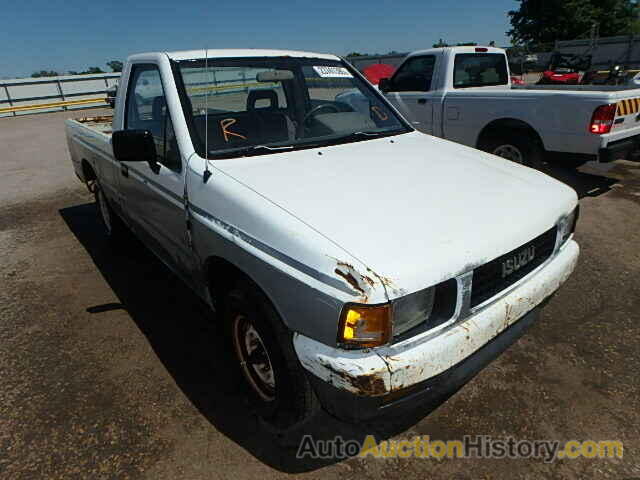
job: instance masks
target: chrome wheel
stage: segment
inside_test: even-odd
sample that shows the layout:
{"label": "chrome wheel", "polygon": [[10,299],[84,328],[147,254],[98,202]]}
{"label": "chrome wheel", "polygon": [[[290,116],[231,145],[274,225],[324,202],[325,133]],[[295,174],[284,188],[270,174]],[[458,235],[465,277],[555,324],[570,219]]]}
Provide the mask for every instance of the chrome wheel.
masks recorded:
{"label": "chrome wheel", "polygon": [[244,315],[238,314],[233,321],[233,336],[234,346],[243,372],[252,389],[265,401],[272,401],[275,399],[276,385],[275,377],[271,360],[267,349],[264,342],[259,333],[251,322]]}
{"label": "chrome wheel", "polygon": [[493,154],[517,163],[521,164],[525,164],[523,155],[520,149],[513,145],[509,144],[504,144],[499,146],[498,146],[493,150]]}
{"label": "chrome wheel", "polygon": [[111,218],[108,205],[105,198],[100,186],[98,185],[96,190],[96,194],[98,201],[99,208],[103,222],[109,236],[112,232],[112,227]]}

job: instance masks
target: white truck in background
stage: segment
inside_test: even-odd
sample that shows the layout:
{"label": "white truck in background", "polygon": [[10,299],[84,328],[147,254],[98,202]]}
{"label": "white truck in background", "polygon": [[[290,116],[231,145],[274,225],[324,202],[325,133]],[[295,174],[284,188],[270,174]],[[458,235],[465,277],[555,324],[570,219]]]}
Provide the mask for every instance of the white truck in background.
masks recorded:
{"label": "white truck in background", "polygon": [[[488,47],[445,47],[413,52],[407,56],[391,78],[380,80],[379,88],[418,131],[477,148],[528,166],[540,168],[545,157],[576,165],[591,160],[606,162],[622,158],[632,158],[640,143],[640,90],[634,86],[520,86],[512,85],[506,53],[503,49]],[[358,99],[352,98],[349,103],[356,104]]]}

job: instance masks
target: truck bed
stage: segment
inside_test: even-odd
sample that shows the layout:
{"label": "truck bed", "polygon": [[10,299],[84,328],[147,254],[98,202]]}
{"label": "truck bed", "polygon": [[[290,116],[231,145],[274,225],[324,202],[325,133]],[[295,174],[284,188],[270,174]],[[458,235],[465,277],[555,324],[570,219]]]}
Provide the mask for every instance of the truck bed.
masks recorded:
{"label": "truck bed", "polygon": [[112,131],[112,125],[113,115],[103,115],[105,116],[83,117],[74,119],[74,121],[82,124],[89,129],[111,137]]}
{"label": "truck bed", "polygon": [[113,155],[111,144],[111,137],[113,132],[111,115],[104,115],[69,119],[65,121],[65,127],[68,146],[76,174],[84,183],[86,181],[85,172],[83,165],[87,163],[92,166],[94,171],[99,171],[100,165],[104,162],[104,158],[111,159]]}

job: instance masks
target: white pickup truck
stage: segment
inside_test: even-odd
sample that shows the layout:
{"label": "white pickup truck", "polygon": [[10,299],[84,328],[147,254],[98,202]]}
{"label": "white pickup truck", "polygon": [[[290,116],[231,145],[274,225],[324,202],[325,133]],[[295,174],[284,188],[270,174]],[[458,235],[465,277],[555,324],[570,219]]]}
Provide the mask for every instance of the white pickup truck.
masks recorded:
{"label": "white pickup truck", "polygon": [[[443,399],[461,386],[512,343],[537,317],[541,307],[574,270],[580,249],[572,237],[577,217],[577,195],[572,189],[539,172],[492,155],[416,132],[356,70],[336,56],[290,51],[252,50],[205,50],[140,54],[128,58],[117,92],[114,116],[67,120],[67,140],[76,175],[93,190],[107,236],[124,242],[130,230],[217,312],[215,318],[233,346],[242,376],[261,416],[279,429],[307,418],[320,405],[337,416],[356,421]],[[354,89],[367,101],[368,109],[359,112],[337,98]]]}
{"label": "white pickup truck", "polygon": [[640,89],[634,86],[512,86],[507,58],[504,50],[490,47],[449,47],[412,52],[398,68],[392,78],[381,80],[379,87],[404,116],[420,131],[466,145],[478,148],[526,165],[539,168],[545,159],[577,164],[590,160],[606,162],[621,158],[631,158],[638,149],[640,142]]}

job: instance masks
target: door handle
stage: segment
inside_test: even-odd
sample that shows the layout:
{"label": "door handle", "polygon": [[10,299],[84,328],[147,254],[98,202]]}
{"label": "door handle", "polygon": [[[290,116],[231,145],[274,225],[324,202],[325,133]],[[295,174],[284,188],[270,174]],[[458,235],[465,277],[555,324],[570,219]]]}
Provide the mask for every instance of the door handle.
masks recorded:
{"label": "door handle", "polygon": [[418,99],[417,103],[423,105],[425,104],[429,101],[428,100],[424,98]]}
{"label": "door handle", "polygon": [[129,170],[127,165],[121,164],[121,173],[123,177],[128,177],[129,175]]}

